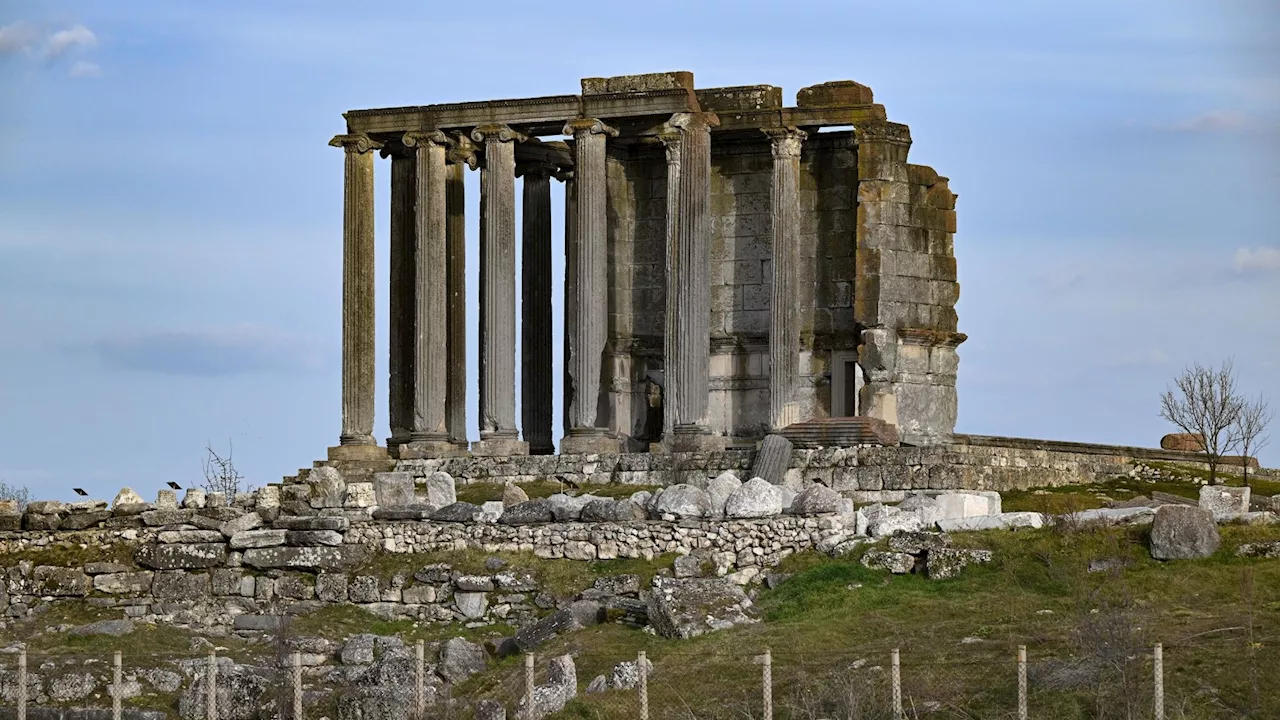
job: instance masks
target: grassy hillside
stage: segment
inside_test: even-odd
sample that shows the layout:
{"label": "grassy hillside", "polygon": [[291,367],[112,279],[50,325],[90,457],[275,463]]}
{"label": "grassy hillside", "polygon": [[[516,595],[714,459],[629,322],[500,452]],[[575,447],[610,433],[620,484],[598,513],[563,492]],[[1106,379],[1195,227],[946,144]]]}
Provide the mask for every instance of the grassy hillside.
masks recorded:
{"label": "grassy hillside", "polygon": [[[967,569],[957,580],[937,581],[867,570],[854,559],[832,559],[812,554],[790,558],[780,570],[795,574],[775,589],[762,591],[758,601],[767,621],[684,641],[669,641],[616,625],[599,626],[560,640],[541,654],[575,653],[581,686],[643,648],[656,666],[650,688],[651,718],[760,718],[760,667],[751,660],[767,647],[772,652],[775,718],[888,718],[888,669],[891,648],[901,648],[904,695],[909,714],[941,718],[1011,718],[1016,704],[1016,647],[1028,646],[1032,718],[1149,718],[1152,689],[1151,645],[1164,643],[1166,718],[1280,718],[1280,689],[1275,682],[1280,662],[1280,560],[1240,560],[1232,554],[1240,542],[1280,538],[1280,529],[1225,526],[1223,548],[1213,559],[1159,564],[1147,556],[1145,528],[1066,532],[1051,530],[955,535],[956,544],[996,550],[994,564]],[[561,717],[604,718],[636,717],[634,692],[611,691],[575,700]],[[485,686],[518,687],[518,657],[463,691],[480,693]],[[1124,569],[1089,573],[1090,561],[1112,559]]]}

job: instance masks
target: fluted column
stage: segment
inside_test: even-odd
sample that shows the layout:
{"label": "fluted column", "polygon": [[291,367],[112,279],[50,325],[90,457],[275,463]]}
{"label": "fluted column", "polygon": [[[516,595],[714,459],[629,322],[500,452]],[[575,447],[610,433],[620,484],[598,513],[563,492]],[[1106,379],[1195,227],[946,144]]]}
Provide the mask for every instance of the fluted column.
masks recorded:
{"label": "fluted column", "polygon": [[447,373],[446,418],[449,438],[454,445],[463,450],[468,449],[467,422],[467,315],[466,270],[467,258],[465,200],[465,174],[468,167],[475,169],[478,163],[470,137],[454,135],[446,175],[446,232],[448,308],[446,354],[448,359]]}
{"label": "fluted column", "polygon": [[770,422],[773,429],[780,429],[798,421],[798,410],[794,395],[798,372],[799,327],[796,297],[799,211],[797,189],[801,148],[807,134],[795,128],[771,128],[763,130],[772,142],[771,222],[772,230],[771,266],[772,270],[769,347]]}
{"label": "fluted column", "polygon": [[596,118],[573,120],[564,126],[563,133],[573,136],[576,192],[575,220],[576,236],[573,291],[575,298],[576,325],[569,341],[570,354],[566,361],[572,385],[568,435],[561,442],[562,453],[618,452],[618,442],[607,429],[598,426],[598,417],[602,355],[607,337],[607,212],[606,139],[619,133]]}
{"label": "fluted column", "polygon": [[446,161],[447,139],[441,131],[405,133],[402,143],[416,153],[415,211],[414,336],[414,384],[412,420],[409,444],[399,452],[402,458],[426,458],[454,454],[457,449],[448,439],[446,420],[447,364],[447,335]]}
{"label": "fluted column", "polygon": [[484,145],[484,163],[481,170],[480,267],[480,441],[472,445],[472,453],[479,455],[527,454],[528,446],[519,440],[515,422],[515,310],[516,298],[515,265],[514,187],[515,177],[514,145],[525,138],[505,125],[481,126],[472,132],[473,139]]}
{"label": "fluted column", "polygon": [[343,260],[342,359],[342,421],[339,447],[331,449],[330,457],[357,457],[378,454],[373,434],[375,379],[375,324],[374,205],[373,164],[375,151],[382,145],[362,133],[335,136],[329,144],[345,150]]}
{"label": "fluted column", "polygon": [[576,296],[576,248],[577,244],[576,221],[576,198],[577,190],[572,169],[559,172],[557,177],[565,183],[564,194],[565,201],[564,224],[565,269],[563,289],[562,388],[563,436],[568,437],[571,424],[572,389],[573,385],[568,362],[571,356],[571,338],[577,331],[578,318]]}
{"label": "fluted column", "polygon": [[551,216],[550,176],[555,167],[542,163],[517,164],[516,175],[523,178],[522,298],[521,309],[521,413],[523,437],[531,454],[551,454],[555,450],[552,440],[552,408],[553,396],[552,373],[552,329]]}
{"label": "fluted column", "polygon": [[672,433],[666,438],[668,446],[675,451],[708,450],[723,446],[723,439],[712,436],[709,428],[710,302],[710,128],[719,124],[716,116],[709,113],[681,113],[673,116],[661,138],[667,146],[668,174],[667,229],[667,280],[664,407]]}
{"label": "fluted column", "polygon": [[388,329],[389,351],[388,411],[390,432],[387,444],[389,450],[397,451],[401,444],[408,442],[412,424],[414,381],[414,274],[415,234],[414,201],[416,189],[416,159],[412,152],[396,145],[396,150],[385,146],[381,153],[391,158],[390,239],[389,325]]}

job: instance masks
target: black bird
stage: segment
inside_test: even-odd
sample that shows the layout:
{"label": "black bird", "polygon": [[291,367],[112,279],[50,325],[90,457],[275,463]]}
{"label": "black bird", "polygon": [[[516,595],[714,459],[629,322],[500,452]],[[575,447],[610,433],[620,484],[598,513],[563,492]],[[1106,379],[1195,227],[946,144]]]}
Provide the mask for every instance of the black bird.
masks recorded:
{"label": "black bird", "polygon": [[167,483],[170,488],[174,490],[181,490],[182,488],[176,483],[172,481],[168,481]]}
{"label": "black bird", "polygon": [[73,488],[74,492],[78,495],[83,497],[87,497],[88,493],[84,490],[80,488]]}

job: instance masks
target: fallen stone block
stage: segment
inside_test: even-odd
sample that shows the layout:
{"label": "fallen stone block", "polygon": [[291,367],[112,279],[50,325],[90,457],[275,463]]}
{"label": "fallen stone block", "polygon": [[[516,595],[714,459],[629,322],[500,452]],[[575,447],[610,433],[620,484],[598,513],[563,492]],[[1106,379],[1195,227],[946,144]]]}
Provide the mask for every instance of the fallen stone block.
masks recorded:
{"label": "fallen stone block", "polygon": [[650,623],[659,634],[668,638],[688,638],[739,625],[759,622],[757,610],[741,588],[724,578],[695,578],[681,579],[657,577],[650,592],[647,611]]}
{"label": "fallen stone block", "polygon": [[1237,556],[1243,557],[1266,558],[1280,558],[1280,541],[1270,541],[1268,542],[1246,543],[1239,546],[1236,551]]}
{"label": "fallen stone block", "polygon": [[[781,514],[784,506],[782,493],[779,486],[771,484],[761,478],[753,478],[730,494],[725,503],[725,516],[731,518],[761,518],[775,516]],[[671,489],[661,495],[663,500]]]}
{"label": "fallen stone block", "polygon": [[916,563],[916,559],[913,555],[902,552],[891,552],[879,550],[868,550],[862,557],[861,562],[864,566],[870,569],[886,570],[894,574],[906,574],[912,572]]}
{"label": "fallen stone block", "polygon": [[957,576],[967,565],[977,563],[989,563],[992,559],[992,552],[988,550],[968,549],[961,549],[945,547],[929,549],[925,554],[925,575],[932,580],[946,579]]}
{"label": "fallen stone block", "polygon": [[507,506],[499,519],[499,523],[509,525],[516,525],[552,522],[553,516],[550,502],[544,498],[540,498],[513,505]]}
{"label": "fallen stone block", "polygon": [[415,490],[413,477],[407,472],[383,472],[374,474],[373,479],[377,505],[381,508],[388,508],[408,506],[416,504]]}
{"label": "fallen stone block", "polygon": [[1152,557],[1158,560],[1191,559],[1206,558],[1215,553],[1221,542],[1212,511],[1202,508],[1178,505],[1166,505],[1157,509],[1151,529],[1150,550]]}
{"label": "fallen stone block", "polygon": [[759,450],[756,455],[751,472],[751,477],[759,477],[772,484],[777,485],[782,484],[784,476],[790,465],[790,461],[793,450],[793,443],[783,435],[770,434],[763,439]]}
{"label": "fallen stone block", "polygon": [[572,612],[567,609],[562,609],[555,611],[535,622],[519,629],[513,639],[515,644],[520,651],[526,653],[530,652],[561,634],[581,629],[581,625]]}
{"label": "fallen stone block", "polygon": [[708,517],[711,513],[711,500],[707,492],[693,485],[687,484],[677,484],[661,490],[656,494],[656,499],[650,498],[653,505],[653,512],[660,516],[664,515],[671,516],[677,519],[696,519]]}
{"label": "fallen stone block", "polygon": [[944,493],[937,496],[934,500],[937,507],[941,510],[943,518],[953,519],[987,515],[991,514],[989,500],[981,495],[966,493]]}
{"label": "fallen stone block", "polygon": [[427,502],[438,507],[444,507],[457,502],[455,483],[454,479],[449,473],[441,471],[435,471],[426,480]]}
{"label": "fallen stone block", "polygon": [[466,502],[454,502],[441,508],[431,515],[431,520],[438,522],[471,523],[479,521],[482,513],[482,507]]}
{"label": "fallen stone block", "polygon": [[1003,514],[939,520],[936,524],[943,532],[973,531],[998,529],[1039,528],[1045,526],[1045,518],[1041,513],[1031,512],[1012,512]]}
{"label": "fallen stone block", "polygon": [[1199,507],[1212,512],[1215,516],[1236,514],[1249,512],[1250,488],[1246,487],[1229,487],[1217,485],[1209,485],[1200,487]]}
{"label": "fallen stone block", "polygon": [[820,484],[813,484],[803,490],[795,496],[790,505],[790,513],[794,515],[806,516],[840,512],[843,500],[839,493],[832,489]]}

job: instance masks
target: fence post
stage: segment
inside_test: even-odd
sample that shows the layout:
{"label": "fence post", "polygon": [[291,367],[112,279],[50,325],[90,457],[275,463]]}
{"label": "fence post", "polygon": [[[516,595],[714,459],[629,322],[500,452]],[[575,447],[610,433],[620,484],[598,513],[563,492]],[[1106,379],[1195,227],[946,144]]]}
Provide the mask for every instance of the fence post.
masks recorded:
{"label": "fence post", "polygon": [[903,713],[901,687],[900,664],[900,654],[898,648],[894,648],[891,652],[891,684],[893,711],[894,720],[902,720]]}
{"label": "fence post", "polygon": [[1164,720],[1164,699],[1163,676],[1163,660],[1162,643],[1156,643],[1154,647],[1154,656],[1153,660],[1154,672],[1154,720]]}
{"label": "fence post", "polygon": [[17,716],[18,720],[26,720],[27,716],[26,710],[27,698],[27,657],[26,650],[22,649],[19,653],[18,662],[18,684],[17,707]]}
{"label": "fence post", "polygon": [[122,659],[122,655],[121,651],[115,651],[113,657],[113,676],[111,692],[112,702],[112,716],[113,720],[121,720],[121,711]]}
{"label": "fence post", "polygon": [[425,641],[420,639],[416,642],[415,651],[416,660],[415,679],[415,713],[414,717],[420,720],[425,716]]}
{"label": "fence post", "polygon": [[535,658],[533,653],[527,653],[524,658],[525,680],[525,701],[526,707],[531,709],[533,706],[533,699],[535,684]]}
{"label": "fence post", "polygon": [[637,662],[637,666],[639,674],[639,700],[640,712],[639,716],[640,720],[649,720],[649,715],[647,681],[648,672],[647,671],[648,663],[645,650],[638,651]]}
{"label": "fence post", "polygon": [[1023,644],[1018,647],[1018,720],[1027,720],[1028,715],[1027,702],[1027,683],[1026,648]]}
{"label": "fence post", "polygon": [[772,720],[773,715],[772,692],[772,672],[771,651],[767,647],[762,657],[763,716],[763,720]]}
{"label": "fence post", "polygon": [[293,715],[294,720],[303,720],[303,693],[301,653],[296,651],[292,654]]}
{"label": "fence post", "polygon": [[210,650],[208,656],[206,678],[206,720],[217,720],[217,665],[216,650]]}

